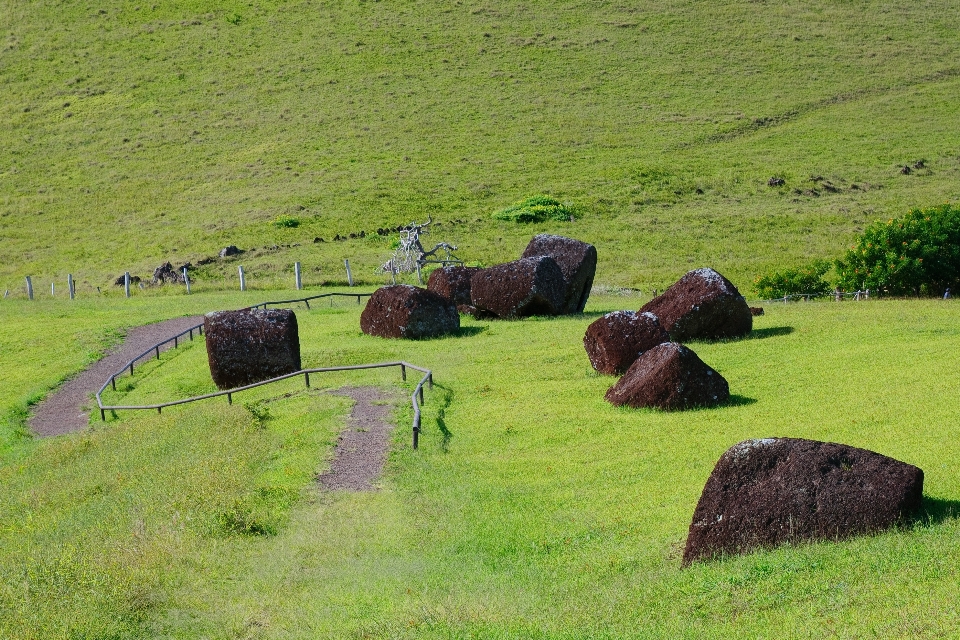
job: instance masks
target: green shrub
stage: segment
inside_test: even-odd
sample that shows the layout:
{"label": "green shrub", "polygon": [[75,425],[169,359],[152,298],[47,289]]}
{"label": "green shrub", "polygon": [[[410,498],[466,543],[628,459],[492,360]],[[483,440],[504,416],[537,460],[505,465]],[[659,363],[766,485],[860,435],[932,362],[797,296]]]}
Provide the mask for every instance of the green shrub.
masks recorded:
{"label": "green shrub", "polygon": [[896,295],[911,294],[942,294],[945,288],[957,286],[960,278],[960,207],[948,204],[925,209],[914,209],[901,218],[891,219],[886,222],[878,221],[869,226],[842,259],[836,262],[839,286],[847,290],[869,289]]}
{"label": "green shrub", "polygon": [[299,218],[285,215],[279,215],[273,222],[274,226],[278,228],[294,228],[299,227],[300,223]]}
{"label": "green shrub", "polygon": [[827,293],[831,290],[831,286],[823,277],[830,268],[830,264],[822,260],[818,260],[805,267],[787,269],[756,278],[754,282],[754,291],[763,299],[782,298],[786,296],[803,294],[822,295]]}
{"label": "green shrub", "polygon": [[551,197],[544,195],[537,195],[525,199],[505,209],[494,214],[495,219],[520,223],[543,222],[548,220],[567,221],[576,215],[572,208]]}

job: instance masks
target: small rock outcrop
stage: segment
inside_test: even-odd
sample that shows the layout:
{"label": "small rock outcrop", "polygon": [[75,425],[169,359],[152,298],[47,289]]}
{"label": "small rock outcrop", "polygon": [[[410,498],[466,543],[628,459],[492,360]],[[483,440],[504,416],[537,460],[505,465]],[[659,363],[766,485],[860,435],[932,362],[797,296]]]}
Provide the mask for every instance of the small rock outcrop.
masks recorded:
{"label": "small rock outcrop", "polygon": [[[125,274],[119,276],[114,282],[115,286],[125,286]],[[134,275],[130,275],[130,284],[137,284],[141,282],[141,277]]]}
{"label": "small rock outcrop", "polygon": [[482,269],[474,274],[471,283],[471,305],[476,308],[475,315],[494,316],[507,319],[538,315],[558,315],[565,307],[566,282],[559,266],[551,257],[537,256]]}
{"label": "small rock outcrop", "polygon": [[650,312],[657,316],[663,326],[670,334],[672,340],[680,342],[701,339],[710,340],[743,337],[752,331],[752,316],[749,306],[734,285],[719,273],[709,268],[701,268],[687,273],[676,283],[641,308],[640,312]]}
{"label": "small rock outcrop", "polygon": [[682,564],[725,554],[742,554],[758,548],[799,541],[835,540],[884,530],[905,521],[920,508],[924,475],[922,469],[874,452],[841,444],[790,438],[769,438],[740,442],[721,456],[705,486],[691,521]]}
{"label": "small rock outcrop", "polygon": [[563,274],[566,284],[563,309],[557,313],[571,314],[583,312],[593,284],[597,265],[597,252],[594,246],[582,241],[555,235],[541,234],[532,238],[521,257],[549,256],[557,263]]}
{"label": "small rock outcrop", "polygon": [[244,252],[234,245],[230,245],[225,247],[220,250],[218,254],[220,258],[228,257],[238,255]]}
{"label": "small rock outcrop", "polygon": [[361,315],[360,323],[361,329],[365,334],[386,338],[398,338],[415,339],[435,337],[460,331],[460,318],[455,306],[450,300],[431,291],[409,285],[399,284],[386,286],[379,289],[371,296]]}
{"label": "small rock outcrop", "polygon": [[176,270],[170,262],[166,262],[155,269],[152,280],[152,284],[180,284],[184,283],[184,278],[182,272],[182,267]]}
{"label": "small rock outcrop", "polygon": [[471,281],[474,274],[481,269],[476,267],[454,266],[447,266],[436,269],[432,272],[428,280],[427,289],[450,300],[456,305],[471,305]]}
{"label": "small rock outcrop", "polygon": [[691,349],[679,344],[668,342],[656,346],[643,353],[629,368],[621,379],[606,392],[605,398],[615,406],[646,407],[667,410],[681,410],[699,407],[711,407],[725,402],[729,397],[729,387],[727,381],[718,373],[702,361]]}
{"label": "small rock outcrop", "polygon": [[300,347],[297,320],[293,311],[280,309],[247,309],[249,310],[210,312],[204,317],[204,332],[209,365],[213,380],[219,389],[229,389],[301,370]]}
{"label": "small rock outcrop", "polygon": [[658,345],[669,341],[669,336],[653,314],[628,311],[616,311],[605,315],[595,321],[588,327],[583,340],[586,352],[594,369],[601,373],[613,375],[623,374],[642,353]]}

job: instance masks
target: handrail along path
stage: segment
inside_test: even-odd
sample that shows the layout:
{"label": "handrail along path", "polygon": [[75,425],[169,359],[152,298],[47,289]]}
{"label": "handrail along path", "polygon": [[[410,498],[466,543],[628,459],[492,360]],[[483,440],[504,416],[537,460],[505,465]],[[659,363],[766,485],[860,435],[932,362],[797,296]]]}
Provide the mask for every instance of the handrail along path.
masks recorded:
{"label": "handrail along path", "polygon": [[[416,386],[411,396],[413,412],[412,444],[414,449],[418,448],[421,425],[421,408],[424,403],[424,384],[433,389],[433,375],[431,370],[403,361],[396,361],[366,364],[303,369],[280,376],[235,388],[167,402],[147,405],[103,405],[101,395],[109,384],[116,390],[116,378],[128,372],[133,375],[135,362],[153,353],[159,359],[161,346],[173,342],[174,348],[178,348],[180,338],[187,335],[192,342],[195,330],[202,337],[204,325],[201,323],[185,330],[170,338],[156,344],[134,358],[107,379],[95,394],[102,421],[106,421],[106,411],[156,409],[160,414],[164,408],[227,395],[228,402],[232,404],[232,394],[303,375],[306,387],[310,387],[310,373],[316,373],[394,367],[400,367],[402,380],[406,380],[406,369],[410,368],[424,374]],[[329,293],[294,300],[270,301],[251,306],[245,309],[265,308],[269,305],[287,304],[297,302],[305,302],[309,308],[308,300],[334,296],[356,297],[359,305],[361,296],[370,296],[370,293],[353,294],[345,293]]]}

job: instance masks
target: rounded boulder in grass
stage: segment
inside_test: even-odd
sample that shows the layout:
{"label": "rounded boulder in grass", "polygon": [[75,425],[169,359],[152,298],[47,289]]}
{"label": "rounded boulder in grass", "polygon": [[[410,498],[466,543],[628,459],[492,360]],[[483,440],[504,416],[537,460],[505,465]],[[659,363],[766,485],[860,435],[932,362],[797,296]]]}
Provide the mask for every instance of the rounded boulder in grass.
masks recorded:
{"label": "rounded boulder in grass", "polygon": [[691,349],[682,345],[668,342],[648,350],[635,361],[620,380],[608,390],[605,398],[616,406],[627,406],[635,408],[653,408],[670,411],[716,406],[729,400],[729,385],[721,375],[702,361]]}
{"label": "rounded boulder in grass", "polygon": [[406,284],[398,284],[380,288],[370,298],[361,315],[360,322],[361,330],[368,335],[386,338],[418,339],[436,337],[459,332],[460,326],[460,317],[455,305],[448,299],[431,291]]}

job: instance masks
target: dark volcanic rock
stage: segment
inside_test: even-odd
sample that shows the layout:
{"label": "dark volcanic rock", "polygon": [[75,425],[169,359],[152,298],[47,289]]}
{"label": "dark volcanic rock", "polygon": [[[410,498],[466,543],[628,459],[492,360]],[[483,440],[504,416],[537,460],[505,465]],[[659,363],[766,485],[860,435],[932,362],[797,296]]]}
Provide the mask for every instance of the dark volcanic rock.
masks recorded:
{"label": "dark volcanic rock", "polygon": [[219,389],[228,389],[275,377],[300,370],[301,364],[297,321],[294,312],[280,309],[210,312],[204,317],[204,327],[209,366],[214,381]]}
{"label": "dark volcanic rock", "polygon": [[471,303],[481,315],[492,314],[501,318],[516,318],[534,315],[555,315],[562,312],[565,302],[566,282],[560,268],[552,258],[545,256],[538,256],[507,263],[480,270],[474,274],[471,283]]}
{"label": "dark volcanic rock", "polygon": [[748,335],[752,329],[752,314],[745,300],[733,284],[713,269],[701,268],[687,273],[676,283],[641,308],[640,312],[650,312],[657,316],[661,324],[670,334],[672,340],[680,342],[699,339],[716,339],[742,337]]}
{"label": "dark volcanic rock", "polygon": [[[125,274],[120,276],[114,281],[114,285],[119,286],[124,286],[125,282]],[[136,284],[141,282],[141,278],[139,276],[131,275],[130,280],[130,284]]]}
{"label": "dark volcanic rock", "polygon": [[660,325],[658,319],[651,313],[635,313],[631,311],[617,311],[605,315],[592,323],[588,328],[583,340],[585,349],[594,369],[601,373],[618,375],[624,373],[642,353],[662,343],[669,342],[669,335]]}
{"label": "dark volcanic rock", "polygon": [[721,554],[739,554],[758,548],[796,541],[837,539],[884,530],[906,520],[920,508],[924,474],[919,468],[873,452],[841,444],[789,438],[769,438],[742,442],[732,447],[721,456],[705,486],[691,522],[683,559],[683,564]]}
{"label": "dark volcanic rock", "polygon": [[609,389],[605,396],[608,401],[617,406],[625,405],[636,408],[651,407],[666,410],[680,410],[697,407],[709,407],[724,403],[729,397],[729,387],[727,381],[718,373],[706,364],[691,350],[683,345],[667,342],[656,346],[643,353],[629,368],[621,379]]}
{"label": "dark volcanic rock", "polygon": [[533,237],[521,257],[548,256],[556,261],[562,272],[566,282],[564,308],[557,313],[579,313],[583,311],[591,290],[595,275],[597,263],[597,252],[594,246],[581,241],[560,236],[542,234]]}
{"label": "dark volcanic rock", "polygon": [[369,335],[387,338],[401,338],[414,339],[434,337],[459,331],[460,319],[456,307],[450,300],[431,291],[409,285],[400,284],[386,286],[379,289],[371,296],[361,315],[360,323],[362,331]]}
{"label": "dark volcanic rock", "polygon": [[431,273],[426,288],[450,300],[456,305],[470,305],[471,299],[471,280],[474,274],[481,269],[475,267],[449,266],[436,269]]}
{"label": "dark volcanic rock", "polygon": [[172,283],[170,284],[184,283],[182,271],[174,268],[170,262],[166,262],[155,269],[152,280],[152,284],[157,284]]}

